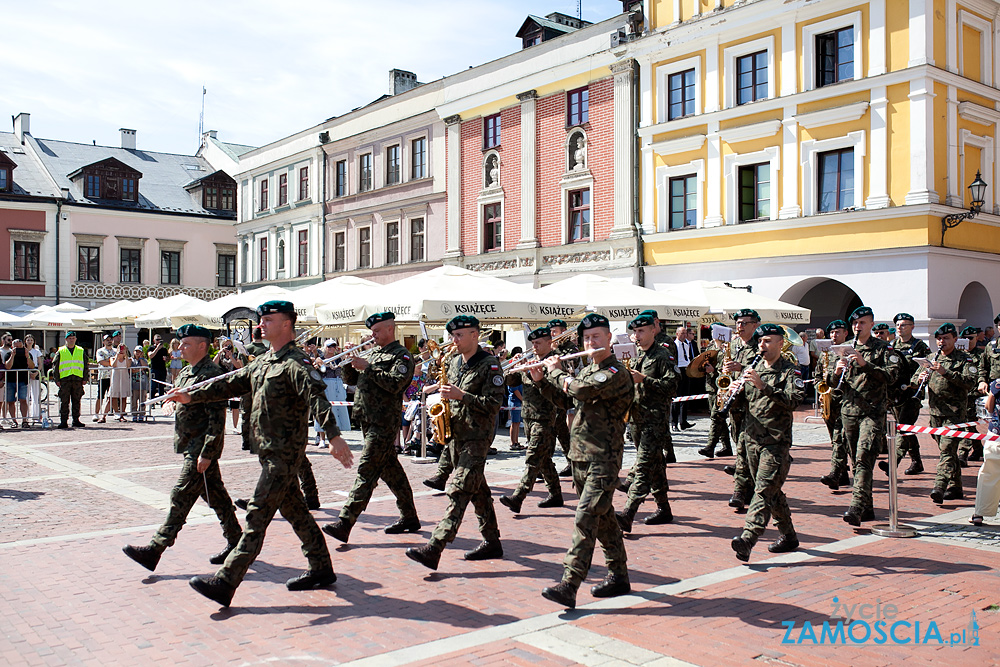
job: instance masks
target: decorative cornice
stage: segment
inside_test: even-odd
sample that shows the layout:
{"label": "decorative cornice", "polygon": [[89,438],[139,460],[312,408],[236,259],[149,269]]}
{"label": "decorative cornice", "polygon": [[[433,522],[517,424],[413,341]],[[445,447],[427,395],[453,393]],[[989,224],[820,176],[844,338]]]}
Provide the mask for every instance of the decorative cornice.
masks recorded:
{"label": "decorative cornice", "polygon": [[781,129],[783,123],[779,120],[773,120],[728,128],[720,131],[719,134],[723,141],[727,143],[732,143],[760,139],[773,136]]}
{"label": "decorative cornice", "polygon": [[800,126],[807,129],[845,122],[852,122],[861,118],[869,107],[869,102],[862,101],[857,103],[829,108],[811,112],[797,114],[795,118]]}
{"label": "decorative cornice", "polygon": [[958,113],[963,119],[985,125],[993,125],[1000,122],[1000,111],[992,109],[967,101],[958,103]]}
{"label": "decorative cornice", "polygon": [[443,119],[443,122],[447,125],[453,125],[462,121],[461,117],[458,113],[454,115],[448,116]]}
{"label": "decorative cornice", "polygon": [[523,92],[516,95],[517,99],[521,102],[524,102],[530,100],[537,99],[538,97],[537,91],[533,89],[528,91]]}
{"label": "decorative cornice", "polygon": [[180,294],[184,294],[205,300],[213,300],[235,292],[235,288],[208,288],[164,286],[159,285],[151,286],[139,284],[113,284],[82,282],[73,282],[71,286],[70,298],[114,299],[112,300],[132,299],[136,300],[149,297],[164,298]]}
{"label": "decorative cornice", "polygon": [[617,74],[633,73],[635,60],[631,58],[627,58],[610,64],[609,67],[612,73]]}
{"label": "decorative cornice", "polygon": [[706,140],[706,135],[702,134],[698,134],[682,137],[651,143],[649,147],[657,153],[662,155],[685,152],[700,149],[704,144]]}

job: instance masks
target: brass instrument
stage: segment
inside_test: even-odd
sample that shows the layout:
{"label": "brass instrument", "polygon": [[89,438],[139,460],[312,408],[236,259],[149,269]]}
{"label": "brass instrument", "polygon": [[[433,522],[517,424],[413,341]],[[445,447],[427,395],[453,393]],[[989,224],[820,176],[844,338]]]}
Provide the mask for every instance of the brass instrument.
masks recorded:
{"label": "brass instrument", "polygon": [[804,345],[804,341],[799,334],[786,325],[779,325],[783,330],[785,335],[785,339],[782,345],[781,354],[792,363],[798,366],[798,359],[791,351],[791,347]]}
{"label": "brass instrument", "polygon": [[[501,363],[501,368],[502,372],[507,373],[512,368],[517,365],[534,360],[536,356],[533,350],[519,355],[517,355]],[[572,330],[568,330],[552,339],[551,344],[554,350],[563,342],[569,339],[576,334],[575,328]]]}
{"label": "brass instrument", "polygon": [[[578,358],[604,351],[606,349],[602,347],[596,349],[583,351],[571,354],[564,355],[556,357],[560,362]],[[508,372],[518,372],[543,366],[551,357],[542,360],[517,366],[509,370]]]}
{"label": "brass instrument", "polygon": [[296,345],[302,345],[309,339],[319,335],[323,331],[328,328],[326,325],[317,325],[305,330],[298,335],[294,341]]}
{"label": "brass instrument", "polygon": [[[433,428],[440,439],[442,447],[451,436],[450,419],[450,402],[443,398],[439,402],[432,405],[427,411]],[[451,358],[457,351],[453,349],[440,355],[440,368],[437,381],[438,386],[448,384],[448,372],[447,368]],[[440,353],[440,346],[436,346]]]}
{"label": "brass instrument", "polygon": [[828,421],[832,413],[832,388],[826,380],[829,370],[829,351],[823,351],[820,363],[821,374],[814,386],[816,392],[819,398],[821,413],[824,420]]}
{"label": "brass instrument", "polygon": [[727,341],[725,345],[723,360],[720,372],[716,380],[716,385],[719,390],[726,390],[731,386],[732,380],[731,376],[725,369],[725,365],[732,360],[731,347],[731,342]]}

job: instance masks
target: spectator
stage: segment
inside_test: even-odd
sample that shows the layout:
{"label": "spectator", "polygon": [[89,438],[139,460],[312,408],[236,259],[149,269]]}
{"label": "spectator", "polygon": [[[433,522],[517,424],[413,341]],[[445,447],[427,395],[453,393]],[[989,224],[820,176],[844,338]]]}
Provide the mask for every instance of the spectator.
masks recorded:
{"label": "spectator", "polygon": [[28,382],[28,370],[34,368],[32,357],[28,355],[23,343],[20,339],[13,339],[11,350],[8,354],[4,365],[7,372],[6,393],[6,400],[13,427],[17,428],[17,420],[16,405],[20,406],[22,418],[21,428],[29,428],[28,417],[27,388]]}
{"label": "spectator", "polygon": [[987,326],[984,330],[984,340],[987,344],[993,340],[995,333],[994,326]]}
{"label": "spectator", "polygon": [[[985,516],[994,516],[997,512],[998,503],[1000,503],[1000,442],[994,441],[984,442],[983,463],[978,473],[974,512],[970,520],[973,525],[981,526]],[[1000,394],[1000,380],[995,380],[989,384],[985,405],[988,417],[988,433],[994,435],[1000,435],[1000,406],[997,399]]]}
{"label": "spectator", "polygon": [[130,375],[131,361],[125,344],[120,344],[116,350],[116,354],[111,363],[111,374],[106,414],[117,411],[119,423],[127,421],[125,414],[127,407],[128,399],[131,394],[131,382]]}
{"label": "spectator", "polygon": [[173,338],[169,345],[169,351],[170,357],[169,368],[170,384],[175,384],[176,378],[183,366],[183,360],[181,357],[180,342],[177,338]]}
{"label": "spectator", "polygon": [[[5,384],[8,374],[5,369],[6,362],[12,350],[12,343],[13,337],[11,333],[7,332],[0,339],[0,372],[0,402],[0,424],[8,411],[14,411],[14,407],[7,408]],[[16,413],[11,417],[16,419]]]}
{"label": "spectator", "polygon": [[137,345],[134,349],[131,361],[130,379],[132,398],[132,421],[137,422],[144,422],[146,413],[145,403],[149,391],[150,379],[148,362],[142,346]]}
{"label": "spectator", "polygon": [[29,334],[24,338],[25,347],[33,362],[35,370],[29,372],[28,389],[29,419],[39,419],[41,415],[40,394],[40,374],[44,371],[45,361],[45,356],[35,343],[33,335]]}
{"label": "spectator", "polygon": [[[229,372],[240,369],[244,366],[244,361],[233,347],[233,343],[229,338],[222,337],[220,350],[214,357],[213,362],[220,366],[224,372]],[[240,414],[240,398],[227,400],[232,420],[232,434],[240,434],[240,430],[237,427]],[[180,342],[174,339],[174,342]]]}
{"label": "spectator", "polygon": [[171,354],[162,346],[162,337],[158,334],[153,337],[153,347],[148,353],[149,363],[152,374],[152,382],[150,388],[150,397],[154,398],[164,393],[164,384],[167,378],[167,360]]}
{"label": "spectator", "polygon": [[[676,337],[675,341],[677,365],[679,377],[677,393],[678,397],[689,395],[689,378],[687,374],[687,368],[696,355],[693,351],[693,346],[689,340],[686,327],[681,326],[676,329]],[[687,401],[674,402],[671,408],[671,422],[673,430],[684,430],[694,427],[687,421]]]}
{"label": "spectator", "polygon": [[111,382],[111,367],[118,351],[112,347],[112,337],[108,335],[103,335],[103,346],[97,350],[95,358],[99,367],[98,372],[98,396],[93,422],[106,423],[106,413],[104,400],[110,388]]}

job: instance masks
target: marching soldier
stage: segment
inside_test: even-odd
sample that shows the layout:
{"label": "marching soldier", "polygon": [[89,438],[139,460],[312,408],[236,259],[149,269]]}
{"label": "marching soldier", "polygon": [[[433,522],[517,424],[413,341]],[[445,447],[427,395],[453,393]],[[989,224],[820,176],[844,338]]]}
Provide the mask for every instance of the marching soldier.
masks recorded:
{"label": "marching soldier", "polygon": [[[736,447],[736,461],[734,466],[727,466],[723,469],[734,476],[734,492],[728,504],[738,512],[742,511],[750,502],[754,487],[754,483],[749,471],[747,456],[741,436],[743,420],[746,409],[746,398],[741,393],[731,404],[729,414],[732,431],[732,439]],[[741,309],[734,316],[738,337],[733,341],[732,360],[724,365],[724,370],[734,378],[738,378],[757,354],[756,341],[753,335],[760,322],[760,316],[754,309]]]}
{"label": "marching soldier", "polygon": [[799,543],[791,520],[790,511],[782,487],[788,473],[791,460],[790,452],[794,409],[801,403],[804,385],[799,369],[781,354],[784,332],[780,325],[764,324],[755,329],[763,362],[755,368],[746,369],[746,383],[742,386],[747,400],[747,408],[742,426],[742,436],[745,441],[750,476],[754,481],[754,491],[742,534],[732,539],[731,545],[738,559],[745,562],[749,560],[751,550],[765,530],[772,514],[780,537],[767,548],[771,553],[784,553],[797,550]]}
{"label": "marching soldier", "polygon": [[[252,399],[250,395],[246,394],[240,398],[240,404],[242,448],[247,451],[251,451],[251,431],[248,418],[252,405]],[[247,364],[251,363],[257,358],[262,356],[269,348],[263,343],[261,330],[259,326],[255,326],[252,330],[252,342],[246,346],[247,356]]]}
{"label": "marching soldier", "polygon": [[849,318],[855,337],[852,343],[855,352],[840,359],[836,366],[838,377],[844,373],[842,408],[843,438],[848,449],[855,451],[854,483],[851,505],[843,516],[844,521],[854,526],[875,519],[872,496],[872,472],[885,435],[887,403],[887,387],[895,381],[900,358],[886,343],[871,334],[874,318],[872,308],[863,306],[856,309]]}
{"label": "marching soldier", "polygon": [[[915,387],[908,383],[909,379],[920,369],[913,357],[926,358],[932,354],[929,345],[912,335],[914,324],[913,316],[907,313],[899,313],[893,319],[897,336],[890,344],[900,357],[900,379],[907,381],[900,388],[898,399],[893,407],[893,412],[898,424],[915,424],[919,416],[922,402],[920,397],[914,397]],[[918,439],[915,434],[907,433],[898,435],[897,462],[907,453],[911,459],[911,464],[903,473],[907,475],[919,474],[924,470],[921,458]],[[879,461],[879,466],[888,472],[888,462]]]}
{"label": "marching soldier", "polygon": [[561,582],[542,591],[543,597],[570,608],[575,608],[577,591],[589,572],[596,540],[601,541],[608,569],[606,578],[590,590],[595,597],[611,597],[630,593],[626,554],[621,531],[615,519],[612,501],[622,461],[624,442],[624,419],[634,395],[633,380],[625,367],[612,353],[612,336],[607,318],[594,313],[583,318],[577,330],[582,334],[584,349],[592,351],[591,362],[575,378],[561,368],[558,359],[548,358],[544,369],[531,369],[533,379],[540,382],[543,378],[553,386],[573,398],[577,408],[571,430],[571,446],[569,456],[573,472],[574,485],[579,495],[572,542],[564,560],[564,572]]}
{"label": "marching soldier", "polygon": [[83,396],[85,380],[89,371],[89,364],[86,352],[82,347],[76,346],[77,337],[75,331],[67,331],[65,338],[65,346],[59,348],[54,360],[54,364],[52,373],[59,388],[60,410],[60,422],[57,428],[64,429],[69,428],[69,420],[72,407],[72,427],[86,427],[80,420],[81,400]]}
{"label": "marching soldier", "polygon": [[634,367],[630,371],[635,393],[629,419],[637,454],[634,477],[623,512],[616,513],[616,519],[623,532],[630,533],[635,514],[651,491],[657,504],[657,510],[643,521],[648,525],[669,524],[673,519],[668,499],[668,484],[666,474],[666,464],[662,444],[664,434],[670,431],[670,404],[677,387],[678,375],[666,350],[654,341],[659,329],[650,315],[639,315],[627,325],[632,332],[639,352]]}
{"label": "marching soldier", "polygon": [[[510,372],[506,378],[506,384],[513,387],[522,385],[523,391],[522,413],[525,421],[525,430],[528,441],[524,473],[515,491],[510,495],[502,495],[498,501],[516,514],[520,512],[523,501],[531,491],[540,473],[548,491],[548,496],[537,504],[541,508],[562,507],[564,503],[558,475],[552,459],[556,440],[555,431],[557,408],[551,397],[552,387],[546,383],[534,381],[528,372]],[[539,361],[558,354],[552,348],[552,336],[549,328],[543,326],[532,331],[527,337]]]}
{"label": "marching soldier", "polygon": [[[940,351],[932,361],[929,368],[916,373],[911,380],[914,385],[919,385],[926,377],[926,385],[931,427],[939,427],[961,423],[965,420],[967,413],[967,397],[970,390],[975,384],[978,372],[975,362],[969,354],[955,346],[958,331],[952,323],[945,323],[938,328],[935,335]],[[934,487],[929,497],[936,503],[963,498],[961,471],[957,457],[959,439],[953,436],[933,436],[939,447],[940,453]]]}
{"label": "marching soldier", "polygon": [[337,426],[331,407],[325,396],[325,384],[303,351],[295,345],[295,311],[292,303],[285,301],[269,301],[258,307],[263,335],[271,344],[271,350],[232,376],[188,393],[173,393],[170,399],[183,404],[213,402],[252,392],[253,403],[249,418],[262,470],[248,508],[244,533],[214,577],[192,577],[189,584],[199,593],[227,608],[236,591],[261,549],[267,528],[277,511],[289,522],[302,543],[302,550],[309,563],[309,571],[286,581],[286,587],[293,591],[314,589],[332,585],[336,580],[329,552],[322,533],[308,509],[298,485],[297,474],[306,450],[310,410],[329,436],[329,452],[346,467],[351,467],[353,457]]}
{"label": "marching soldier", "polygon": [[[223,482],[218,461],[223,451],[225,423],[225,402],[178,406],[175,415],[174,449],[185,457],[179,479],[171,491],[168,517],[147,546],[127,546],[122,549],[126,555],[150,571],[154,571],[163,552],[173,544],[196,500],[200,497],[215,511],[220,521],[227,547],[209,559],[212,564],[221,564],[235,547],[242,534],[232,502]],[[181,357],[190,364],[181,370],[175,382],[175,387],[182,388],[221,375],[224,371],[207,355],[212,332],[200,326],[188,324],[179,328],[175,335],[180,341]]]}
{"label": "marching soldier", "polygon": [[[963,468],[968,467],[968,461],[982,461],[983,451],[982,441],[969,439],[963,439],[959,445],[958,456],[959,465]],[[969,349],[968,354],[976,366],[978,379],[978,368],[983,365],[982,360],[985,355],[984,350],[977,348],[977,340],[982,329],[972,326],[966,326],[961,332],[960,337],[969,339]],[[976,418],[976,400],[981,394],[976,386],[968,392],[966,414],[970,420]],[[970,430],[977,430],[973,426]]]}
{"label": "marching soldier", "polygon": [[[992,342],[988,343],[983,351],[979,365],[978,386],[979,395],[988,395],[990,388],[990,384],[995,380],[1000,379],[1000,335],[997,335]],[[1000,330],[1000,313],[994,319],[994,323]]]}
{"label": "marching soldier", "polygon": [[[831,468],[830,473],[821,477],[820,481],[832,490],[837,490],[842,486],[850,485],[848,470],[853,466],[856,458],[856,449],[849,447],[843,436],[843,427],[841,413],[843,390],[836,388],[840,377],[836,370],[836,364],[828,364],[826,372],[822,377],[830,388],[829,398],[830,402],[829,416],[824,420],[831,438]],[[844,320],[836,319],[827,324],[826,332],[833,345],[843,345],[847,337],[847,324]],[[819,370],[817,377],[823,372]]]}
{"label": "marching soldier", "polygon": [[[709,459],[713,459],[717,456],[721,457],[733,455],[728,424],[726,415],[722,414],[717,400],[718,396],[718,388],[717,383],[726,348],[731,343],[717,338],[713,342],[719,352],[716,358],[716,364],[712,364],[710,360],[706,360],[702,369],[710,411],[710,423],[707,446],[697,450],[699,454]],[[722,445],[716,452],[717,443]]]}
{"label": "marching soldier", "polygon": [[[556,424],[556,437],[564,455],[567,459],[567,465],[558,473],[561,478],[571,476],[571,466],[568,462],[570,447],[570,439],[569,424],[572,419],[572,415],[568,415],[568,410],[561,405],[561,401],[557,401],[556,405],[557,409]],[[547,325],[554,339],[567,331],[568,325],[563,319],[551,319]],[[578,346],[571,340],[564,340],[557,346],[556,351],[558,355],[564,355],[573,354],[579,351]]]}
{"label": "marching soldier", "polygon": [[344,370],[345,382],[356,386],[354,415],[364,434],[364,445],[358,466],[357,478],[337,521],[324,526],[322,531],[347,544],[351,530],[368,504],[379,479],[383,480],[396,498],[401,517],[383,530],[387,535],[419,531],[420,527],[410,485],[398,457],[394,442],[401,428],[402,398],[413,377],[414,363],[407,351],[396,339],[395,318],[393,312],[383,312],[367,317],[366,325],[371,331],[376,349],[366,359],[355,356]]}
{"label": "marching soldier", "polygon": [[872,333],[875,337],[886,342],[890,342],[890,326],[886,323],[880,323],[873,326]]}
{"label": "marching soldier", "polygon": [[455,470],[448,489],[449,507],[426,545],[406,550],[407,557],[435,571],[444,548],[455,539],[468,504],[472,502],[484,542],[464,555],[465,560],[483,560],[501,558],[503,554],[499,528],[484,470],[487,454],[495,435],[504,381],[499,361],[479,346],[480,325],[477,317],[460,315],[451,319],[446,326],[458,353],[450,360],[447,374],[448,384],[434,384],[424,388],[426,393],[439,392],[450,412],[450,436],[446,442],[448,456]]}

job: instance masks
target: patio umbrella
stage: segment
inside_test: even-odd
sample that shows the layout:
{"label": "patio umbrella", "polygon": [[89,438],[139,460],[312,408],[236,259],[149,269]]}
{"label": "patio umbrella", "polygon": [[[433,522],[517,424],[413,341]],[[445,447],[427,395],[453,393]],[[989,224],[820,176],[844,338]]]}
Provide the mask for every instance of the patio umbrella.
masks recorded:
{"label": "patio umbrella", "polygon": [[328,304],[354,297],[361,293],[369,292],[372,288],[379,289],[383,285],[355,276],[338,276],[338,277],[319,283],[294,290],[287,299],[294,303],[296,310],[309,319],[317,319],[317,309]]}
{"label": "patio umbrella", "polygon": [[177,294],[161,300],[153,310],[135,319],[134,325],[138,328],[176,327],[188,322],[181,321],[175,324],[174,317],[177,313],[181,313],[195,305],[200,306],[208,305],[206,301],[184,294]]}
{"label": "patio umbrella", "polygon": [[671,290],[654,290],[592,274],[580,274],[538,289],[537,293],[547,300],[566,303],[581,302],[587,305],[572,315],[581,317],[588,312],[596,312],[614,321],[629,321],[643,311],[649,309],[655,310],[661,319],[674,321],[697,320],[709,311],[708,302]]}
{"label": "patio umbrella", "polygon": [[733,314],[741,309],[748,308],[756,310],[763,321],[791,325],[809,324],[811,313],[809,309],[768,297],[751,293],[745,290],[729,287],[722,282],[704,281],[699,280],[674,285],[673,288],[692,298],[705,300],[711,307],[707,320],[731,323]]}

